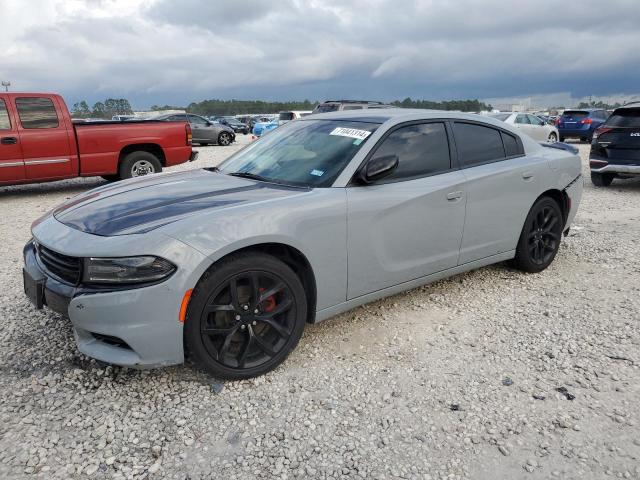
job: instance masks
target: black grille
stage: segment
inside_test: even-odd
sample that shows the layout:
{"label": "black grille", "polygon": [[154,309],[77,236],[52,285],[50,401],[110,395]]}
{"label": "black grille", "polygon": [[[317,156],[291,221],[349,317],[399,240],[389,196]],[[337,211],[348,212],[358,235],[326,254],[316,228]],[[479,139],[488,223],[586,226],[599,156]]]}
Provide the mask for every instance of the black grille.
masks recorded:
{"label": "black grille", "polygon": [[45,268],[51,273],[62,280],[73,285],[77,285],[81,279],[81,259],[76,257],[67,256],[49,249],[39,244],[37,248],[38,257]]}

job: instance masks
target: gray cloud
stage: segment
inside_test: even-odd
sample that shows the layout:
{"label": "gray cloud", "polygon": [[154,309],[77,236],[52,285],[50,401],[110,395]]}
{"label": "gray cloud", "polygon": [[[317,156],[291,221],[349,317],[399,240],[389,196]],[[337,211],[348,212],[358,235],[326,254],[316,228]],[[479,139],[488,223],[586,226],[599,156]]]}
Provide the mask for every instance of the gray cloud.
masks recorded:
{"label": "gray cloud", "polygon": [[407,96],[428,98],[499,97],[567,92],[575,97],[635,91],[640,70],[640,29],[640,11],[634,1],[612,0],[603,8],[601,1],[583,0],[579,9],[550,0],[527,1],[417,0],[402,2],[387,0],[288,0],[267,2],[259,0],[215,1],[127,0],[57,1],[32,0],[28,9],[18,0],[1,0],[4,14],[0,19],[0,47],[5,52],[0,68],[0,77],[8,78],[21,89],[59,90],[70,100],[125,95],[141,106],[151,103],[183,103],[210,97],[275,98],[375,97],[385,100]]}

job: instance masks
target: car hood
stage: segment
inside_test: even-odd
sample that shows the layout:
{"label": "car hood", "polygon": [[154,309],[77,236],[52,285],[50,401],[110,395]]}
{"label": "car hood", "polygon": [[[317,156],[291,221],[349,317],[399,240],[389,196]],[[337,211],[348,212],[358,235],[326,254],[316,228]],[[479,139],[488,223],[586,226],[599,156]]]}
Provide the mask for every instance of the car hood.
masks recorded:
{"label": "car hood", "polygon": [[95,235],[108,236],[144,233],[193,215],[206,211],[244,204],[249,204],[309,192],[305,189],[239,178],[203,169],[173,174],[160,174],[122,182],[92,190],[73,198],[54,209],[53,214],[58,221],[77,230]]}

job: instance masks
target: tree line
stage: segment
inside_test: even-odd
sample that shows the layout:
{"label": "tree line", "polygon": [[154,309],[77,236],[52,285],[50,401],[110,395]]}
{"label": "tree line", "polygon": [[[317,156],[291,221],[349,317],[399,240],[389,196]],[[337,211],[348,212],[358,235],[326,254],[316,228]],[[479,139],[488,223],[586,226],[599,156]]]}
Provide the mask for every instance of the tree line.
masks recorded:
{"label": "tree line", "polygon": [[117,99],[110,98],[102,102],[96,102],[93,107],[89,107],[88,103],[84,100],[74,104],[71,110],[71,114],[73,118],[98,118],[109,119],[116,115],[130,115],[134,113],[128,100],[123,98]]}
{"label": "tree line", "polygon": [[[150,107],[150,111],[173,110],[185,110],[190,113],[207,116],[217,116],[262,113],[266,114],[292,110],[312,110],[320,102],[307,100],[301,101],[273,102],[257,100],[233,100],[210,99],[199,102],[192,102],[186,107],[163,105],[154,105]],[[102,102],[96,102],[91,109],[86,101],[75,103],[72,108],[72,117],[77,118],[110,118],[114,115],[129,115],[133,113],[131,105],[127,99],[114,99],[110,98]],[[404,108],[413,108],[471,112],[477,112],[485,110],[491,110],[491,106],[476,99],[444,101],[440,102],[427,100],[414,100],[408,97],[403,100],[397,100],[390,103],[393,105]]]}
{"label": "tree line", "polygon": [[588,102],[580,102],[576,108],[582,109],[589,108],[595,108],[608,110],[612,110],[621,107],[622,103],[616,102],[614,104],[610,104],[600,101],[597,102],[593,101]]}

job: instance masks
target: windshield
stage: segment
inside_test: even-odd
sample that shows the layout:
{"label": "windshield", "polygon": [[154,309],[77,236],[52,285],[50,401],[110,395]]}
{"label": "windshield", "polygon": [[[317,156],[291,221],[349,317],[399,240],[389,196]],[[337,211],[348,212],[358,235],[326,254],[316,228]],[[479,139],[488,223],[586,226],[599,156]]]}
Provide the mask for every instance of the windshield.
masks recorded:
{"label": "windshield", "polygon": [[495,114],[490,114],[489,116],[493,118],[495,118],[501,121],[506,121],[511,115],[511,113],[497,113]]}
{"label": "windshield", "polygon": [[238,173],[250,174],[254,176],[263,177],[265,181],[308,187],[329,187],[379,125],[371,123],[348,121],[324,120],[307,120],[288,123],[274,130],[266,136],[232,156],[220,166],[220,171],[227,174]]}
{"label": "windshield", "polygon": [[585,118],[588,117],[589,113],[585,111],[565,111],[562,116],[563,117],[571,117],[577,119]]}
{"label": "windshield", "polygon": [[629,127],[636,128],[640,127],[640,108],[628,108],[626,109],[620,109],[615,111],[609,118],[606,122],[606,126],[617,127]]}
{"label": "windshield", "polygon": [[314,113],[324,113],[328,112],[337,111],[339,108],[339,104],[322,104],[317,106],[316,106],[314,110]]}

